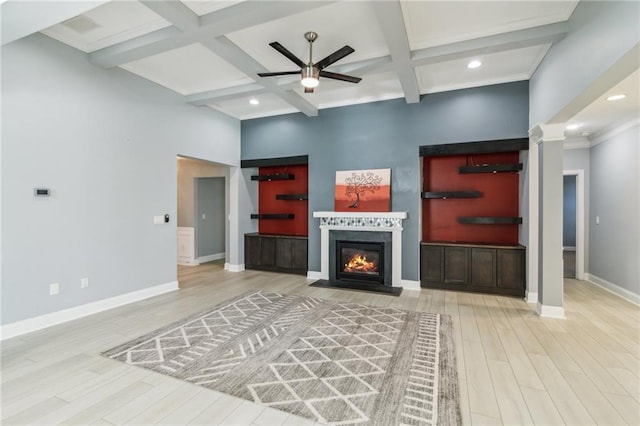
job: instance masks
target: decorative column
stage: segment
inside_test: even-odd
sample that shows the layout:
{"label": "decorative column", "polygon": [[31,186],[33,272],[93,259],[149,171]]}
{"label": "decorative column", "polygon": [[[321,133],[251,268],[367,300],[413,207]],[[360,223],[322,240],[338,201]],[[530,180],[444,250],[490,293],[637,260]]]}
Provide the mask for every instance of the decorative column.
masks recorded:
{"label": "decorative column", "polygon": [[537,207],[538,229],[538,300],[536,310],[539,315],[546,317],[564,318],[563,299],[563,263],[562,256],[563,216],[563,147],[565,123],[547,125],[539,125],[530,130],[530,138],[537,144],[538,176],[538,194]]}

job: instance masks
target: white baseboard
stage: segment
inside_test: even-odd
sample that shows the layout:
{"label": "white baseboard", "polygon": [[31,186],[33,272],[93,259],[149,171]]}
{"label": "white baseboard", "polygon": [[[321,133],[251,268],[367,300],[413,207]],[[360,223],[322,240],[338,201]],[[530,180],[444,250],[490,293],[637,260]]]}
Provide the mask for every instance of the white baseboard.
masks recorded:
{"label": "white baseboard", "polygon": [[543,306],[539,301],[536,306],[536,312],[542,317],[562,319],[565,319],[564,311],[563,307],[544,305]]}
{"label": "white baseboard", "polygon": [[536,292],[531,292],[527,291],[525,298],[525,301],[528,303],[537,303],[538,299],[538,293]]}
{"label": "white baseboard", "polygon": [[223,252],[206,256],[202,256],[195,259],[195,263],[198,264],[212,261],[221,259],[225,259],[227,253]]}
{"label": "white baseboard", "polygon": [[178,290],[178,281],[174,281],[167,283],[124,294],[51,313],[15,322],[0,326],[0,341],[56,325],[114,308],[173,291]]}
{"label": "white baseboard", "polygon": [[197,266],[198,264],[197,262],[190,260],[179,259],[178,261],[178,265],[187,266]]}
{"label": "white baseboard", "polygon": [[420,283],[419,281],[407,280],[401,280],[401,287],[404,289],[414,291],[420,291],[421,289]]}
{"label": "white baseboard", "polygon": [[576,247],[574,246],[564,246],[563,249],[565,251],[574,251],[574,252],[576,251]]}
{"label": "white baseboard", "polygon": [[307,279],[311,279],[316,280],[322,279],[322,275],[321,272],[317,271],[308,271],[307,274]]}
{"label": "white baseboard", "polygon": [[245,265],[243,264],[235,264],[225,263],[224,265],[224,269],[230,272],[241,272],[245,270]]}
{"label": "white baseboard", "polygon": [[640,295],[632,292],[628,290],[610,282],[592,274],[585,273],[586,280],[604,289],[617,296],[637,305],[640,305]]}

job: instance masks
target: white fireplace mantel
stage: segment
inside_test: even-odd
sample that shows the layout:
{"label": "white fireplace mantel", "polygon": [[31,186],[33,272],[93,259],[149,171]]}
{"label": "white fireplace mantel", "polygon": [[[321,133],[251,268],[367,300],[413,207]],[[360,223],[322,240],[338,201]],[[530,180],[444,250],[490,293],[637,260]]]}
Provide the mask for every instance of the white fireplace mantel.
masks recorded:
{"label": "white fireplace mantel", "polygon": [[392,232],[392,287],[402,287],[402,221],[407,218],[407,212],[346,212],[318,211],[313,213],[313,218],[320,218],[321,240],[321,270],[318,278],[328,280],[329,276],[329,231],[334,230],[380,232]]}

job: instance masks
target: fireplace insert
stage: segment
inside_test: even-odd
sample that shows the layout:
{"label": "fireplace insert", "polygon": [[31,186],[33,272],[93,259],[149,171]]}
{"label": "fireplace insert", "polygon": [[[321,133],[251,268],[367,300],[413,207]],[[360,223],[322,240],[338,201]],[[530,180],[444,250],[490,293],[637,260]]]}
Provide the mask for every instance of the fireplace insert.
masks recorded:
{"label": "fireplace insert", "polygon": [[369,242],[345,240],[336,240],[336,279],[341,280],[376,283],[384,286],[384,242]]}

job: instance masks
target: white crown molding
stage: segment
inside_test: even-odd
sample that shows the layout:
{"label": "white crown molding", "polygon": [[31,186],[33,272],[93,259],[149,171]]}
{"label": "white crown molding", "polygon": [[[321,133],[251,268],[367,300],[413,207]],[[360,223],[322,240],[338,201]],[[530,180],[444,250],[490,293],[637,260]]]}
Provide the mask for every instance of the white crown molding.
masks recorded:
{"label": "white crown molding", "polygon": [[51,313],[15,322],[0,326],[0,340],[4,340],[60,324],[111,309],[170,292],[174,291],[179,289],[177,280],[167,283],[124,294]]}
{"label": "white crown molding", "polygon": [[628,117],[598,132],[590,137],[591,147],[601,143],[610,139],[623,132],[632,128],[640,125],[640,117],[634,114],[632,117]]}
{"label": "white crown molding", "polygon": [[530,79],[533,75],[544,58],[548,52],[552,45],[551,43],[547,44],[546,44],[539,54],[535,59],[530,68],[528,71],[528,78],[526,79]]}
{"label": "white crown molding", "polygon": [[591,143],[588,138],[584,137],[572,137],[565,139],[563,146],[563,150],[585,149],[589,149],[591,147]]}
{"label": "white crown molding", "polygon": [[592,274],[587,273],[586,276],[587,281],[625,300],[640,306],[640,295],[632,292],[618,285],[612,283],[599,277]]}

